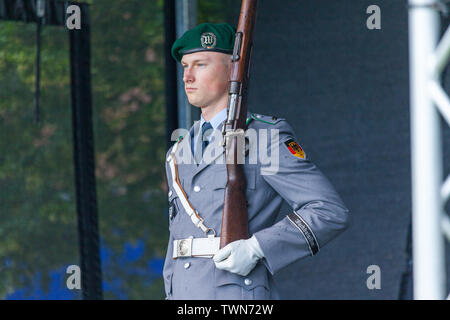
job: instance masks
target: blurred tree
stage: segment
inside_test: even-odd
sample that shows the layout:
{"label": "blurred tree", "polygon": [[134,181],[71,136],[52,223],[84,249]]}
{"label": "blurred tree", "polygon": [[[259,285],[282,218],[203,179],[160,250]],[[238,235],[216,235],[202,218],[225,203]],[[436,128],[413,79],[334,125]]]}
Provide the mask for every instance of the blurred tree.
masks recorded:
{"label": "blurred tree", "polygon": [[[97,189],[105,298],[160,299],[165,297],[161,275],[162,265],[167,250],[167,184],[165,178],[164,161],[166,150],[165,136],[163,0],[142,1],[134,0],[89,0],[90,5],[91,39],[91,62]],[[34,287],[41,286],[45,293],[52,289],[52,272],[63,272],[62,280],[66,279],[64,272],[67,265],[79,263],[73,165],[72,123],[71,118],[69,49],[67,29],[43,25],[41,45],[41,126],[34,124],[35,25],[20,22],[0,21],[0,221],[0,273],[2,277],[0,297],[4,298],[21,288],[29,288],[21,297],[39,298]],[[241,1],[234,0],[198,0],[199,22],[228,22],[236,25]],[[74,292],[72,297],[79,298],[79,293]]]}
{"label": "blurred tree", "polygon": [[[115,291],[125,292],[125,298],[164,298],[161,279],[150,272],[148,263],[164,256],[167,243],[166,190],[164,179],[164,147],[163,40],[162,1],[114,1],[90,1],[91,37],[91,64],[98,203],[102,246],[112,249],[103,270],[105,283],[121,277],[123,285]],[[42,275],[41,285],[46,289],[50,280],[49,272],[66,264],[79,264],[73,168],[70,85],[68,30],[44,25],[42,29],[41,68],[41,127],[33,123],[33,113],[35,53],[35,25],[18,22],[0,21],[0,121],[2,136],[0,143],[0,178],[1,220],[0,233],[5,241],[0,248],[0,267],[6,285],[0,287],[0,296],[5,297],[14,290],[30,284],[39,271]],[[116,263],[127,254],[127,245],[136,243],[142,239],[144,249],[137,260],[129,257],[120,263]],[[124,267],[149,271],[137,275],[124,274]],[[116,298],[115,293],[106,291],[105,298]],[[160,268],[153,273],[160,277]]]}

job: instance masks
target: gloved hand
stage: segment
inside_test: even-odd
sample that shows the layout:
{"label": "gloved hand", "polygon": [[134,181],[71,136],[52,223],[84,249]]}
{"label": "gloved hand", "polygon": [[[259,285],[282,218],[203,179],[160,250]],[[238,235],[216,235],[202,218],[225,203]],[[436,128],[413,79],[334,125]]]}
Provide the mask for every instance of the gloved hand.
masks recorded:
{"label": "gloved hand", "polygon": [[263,252],[254,234],[250,239],[244,240],[240,240],[230,243],[220,250],[214,255],[213,260],[217,268],[244,276],[248,275],[256,265],[259,259],[263,258],[264,256]]}

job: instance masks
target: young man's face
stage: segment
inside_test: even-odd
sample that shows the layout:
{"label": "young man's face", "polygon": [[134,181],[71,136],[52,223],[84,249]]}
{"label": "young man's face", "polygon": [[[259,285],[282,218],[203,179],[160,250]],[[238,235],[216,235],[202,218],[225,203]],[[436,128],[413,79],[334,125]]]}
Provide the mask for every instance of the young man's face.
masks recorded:
{"label": "young man's face", "polygon": [[190,104],[199,107],[205,107],[222,105],[226,105],[228,90],[228,79],[230,62],[230,55],[217,52],[197,52],[189,54],[183,56],[181,62],[184,71],[183,80],[185,84],[185,91]]}

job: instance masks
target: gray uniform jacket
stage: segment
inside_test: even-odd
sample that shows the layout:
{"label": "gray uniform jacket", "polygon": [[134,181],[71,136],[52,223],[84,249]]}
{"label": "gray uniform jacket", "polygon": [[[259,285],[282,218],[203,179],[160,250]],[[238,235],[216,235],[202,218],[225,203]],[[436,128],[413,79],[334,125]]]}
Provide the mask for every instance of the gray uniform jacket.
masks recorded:
{"label": "gray uniform jacket", "polygon": [[[248,203],[249,236],[255,235],[265,256],[246,277],[216,268],[212,258],[172,258],[173,240],[178,239],[205,237],[205,233],[194,225],[182,206],[172,185],[171,172],[166,161],[166,173],[168,178],[170,215],[169,220],[169,242],[163,273],[167,299],[279,299],[278,293],[274,285],[272,275],[295,261],[315,254],[327,243],[347,228],[349,221],[349,212],[329,181],[309,159],[306,154],[302,157],[292,151],[288,143],[298,142],[292,128],[285,119],[259,115],[249,113],[248,117],[254,119],[248,125],[248,129],[263,130],[277,129],[279,133],[279,141],[268,139],[270,144],[278,144],[279,164],[276,170],[258,158],[256,163],[245,163],[244,168],[247,183],[246,196]],[[227,173],[225,164],[180,164],[177,157],[179,178],[188,199],[205,221],[205,225],[216,230],[218,237],[220,234],[225,187],[227,182]],[[284,199],[294,210],[277,222],[275,222]],[[190,143],[190,139],[186,137],[178,143]],[[224,153],[218,152],[218,157],[224,159]]]}

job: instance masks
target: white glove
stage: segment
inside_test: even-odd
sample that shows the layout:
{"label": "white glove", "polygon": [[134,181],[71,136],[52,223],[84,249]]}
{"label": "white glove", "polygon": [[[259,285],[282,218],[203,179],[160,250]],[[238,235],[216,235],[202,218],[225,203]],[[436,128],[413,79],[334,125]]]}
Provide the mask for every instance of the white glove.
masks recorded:
{"label": "white glove", "polygon": [[263,252],[254,234],[250,239],[244,240],[238,240],[228,244],[214,255],[213,259],[217,268],[244,276],[248,275],[256,265],[259,259],[263,258],[264,256]]}

